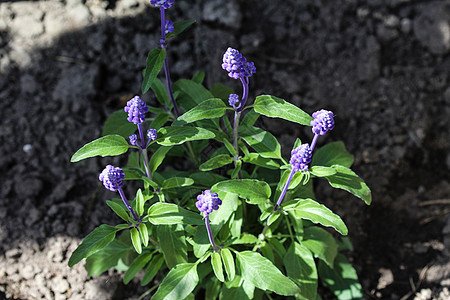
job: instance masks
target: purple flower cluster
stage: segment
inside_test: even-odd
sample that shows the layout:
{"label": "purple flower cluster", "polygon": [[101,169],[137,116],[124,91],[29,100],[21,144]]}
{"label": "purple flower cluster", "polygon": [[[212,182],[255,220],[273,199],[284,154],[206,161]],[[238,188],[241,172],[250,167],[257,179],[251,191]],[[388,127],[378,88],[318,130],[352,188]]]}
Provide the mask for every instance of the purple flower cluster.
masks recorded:
{"label": "purple flower cluster", "polygon": [[223,56],[223,61],[222,68],[228,72],[229,77],[236,79],[253,76],[251,75],[256,72],[256,68],[253,62],[247,62],[246,58],[242,56],[238,50],[229,47]]}
{"label": "purple flower cluster", "polygon": [[237,104],[238,104],[240,100],[238,95],[236,94],[230,94],[229,97],[229,102],[230,106],[234,107],[232,108],[237,108]]}
{"label": "purple flower cluster", "polygon": [[150,4],[155,6],[158,7],[162,7],[163,9],[167,9],[171,7],[173,4],[175,0],[150,0]]}
{"label": "purple flower cluster", "polygon": [[327,131],[329,131],[333,129],[335,125],[333,112],[326,110],[322,109],[313,113],[312,116],[315,119],[310,122],[310,124],[313,128],[312,129],[313,133],[317,135],[325,135]]}
{"label": "purple flower cluster", "polygon": [[117,167],[115,167],[111,165],[107,165],[103,171],[99,174],[99,180],[103,182],[104,186],[108,189],[112,191],[116,191],[120,188],[122,187],[123,183],[122,181],[125,177],[123,170]]}
{"label": "purple flower cluster", "polygon": [[222,203],[221,198],[220,200],[217,193],[211,193],[211,190],[206,190],[199,195],[197,197],[196,207],[199,209],[200,212],[204,213],[205,217],[209,215],[213,210],[217,210]]}
{"label": "purple flower cluster", "polygon": [[172,33],[174,30],[174,23],[171,21],[166,21],[165,24],[165,34]]}
{"label": "purple flower cluster", "polygon": [[140,124],[144,122],[145,120],[145,114],[149,111],[147,106],[143,100],[138,96],[134,96],[131,100],[128,101],[126,106],[124,109],[125,112],[128,112],[128,116],[127,120],[135,124]]}
{"label": "purple flower cluster", "polygon": [[307,171],[308,169],[308,165],[311,161],[312,156],[312,152],[308,143],[306,143],[292,150],[291,155],[290,163],[292,166],[294,172],[300,171]]}
{"label": "purple flower cluster", "polygon": [[133,134],[129,136],[130,144],[134,146],[138,145],[137,144],[137,135],[135,134]]}
{"label": "purple flower cluster", "polygon": [[157,130],[155,129],[148,129],[147,132],[147,137],[148,137],[150,141],[156,140],[157,136]]}

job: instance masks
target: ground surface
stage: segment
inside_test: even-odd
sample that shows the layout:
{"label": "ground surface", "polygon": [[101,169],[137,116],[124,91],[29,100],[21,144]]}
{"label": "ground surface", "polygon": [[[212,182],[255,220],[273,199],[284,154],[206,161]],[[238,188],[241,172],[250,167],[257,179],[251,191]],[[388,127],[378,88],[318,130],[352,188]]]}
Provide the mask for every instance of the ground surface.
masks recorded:
{"label": "ground surface", "polygon": [[[331,195],[331,189],[325,184],[316,186],[321,200],[346,220],[355,249],[350,256],[357,270],[367,299],[449,299],[450,275],[449,150],[450,80],[450,1],[378,0],[363,1],[351,0],[324,1],[308,0],[273,1],[263,0],[232,1],[218,0],[178,1],[168,13],[172,20],[196,19],[198,23],[181,37],[171,41],[169,56],[174,78],[189,77],[198,69],[205,70],[207,85],[217,82],[232,84],[220,67],[221,56],[229,45],[239,49],[257,66],[257,73],[252,79],[251,96],[267,93],[287,99],[310,113],[321,108],[331,109],[336,113],[337,126],[326,141],[343,140],[357,159],[354,168],[373,190],[373,205],[369,207],[344,192]],[[72,269],[67,268],[67,259],[84,236],[99,224],[116,222],[104,202],[110,196],[98,185],[97,176],[105,164],[118,161],[113,159],[93,159],[77,164],[69,164],[70,156],[85,143],[99,137],[106,117],[139,91],[146,53],[158,45],[158,12],[143,0],[1,1],[0,5],[0,299],[135,299],[145,290],[134,284],[125,289],[117,272],[89,279],[81,263]],[[284,142],[284,152],[288,154],[294,136],[310,138],[309,133],[288,124],[266,121],[265,126]],[[145,95],[147,103],[155,103],[152,95]]]}

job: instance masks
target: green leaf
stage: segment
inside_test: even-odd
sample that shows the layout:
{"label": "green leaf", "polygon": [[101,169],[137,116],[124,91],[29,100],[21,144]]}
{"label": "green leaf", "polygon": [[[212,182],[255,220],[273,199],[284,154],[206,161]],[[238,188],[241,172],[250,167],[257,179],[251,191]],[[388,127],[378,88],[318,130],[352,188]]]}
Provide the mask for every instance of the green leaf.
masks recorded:
{"label": "green leaf", "polygon": [[265,182],[252,179],[234,179],[220,182],[214,185],[211,189],[214,192],[219,192],[231,193],[239,195],[239,197],[246,199],[248,203],[253,204],[258,204],[263,203],[269,201],[271,193],[270,186]]}
{"label": "green leaf", "polygon": [[145,247],[147,247],[149,242],[149,236],[148,229],[145,223],[140,223],[138,228],[139,228],[140,237],[142,242]]}
{"label": "green leaf", "polygon": [[243,233],[239,239],[235,240],[234,240],[232,244],[255,244],[257,241],[258,243],[258,238],[255,236],[251,234],[245,233]]}
{"label": "green leaf", "polygon": [[197,285],[199,281],[197,270],[197,265],[194,263],[183,263],[185,264],[180,264],[171,269],[161,283],[156,293],[152,296],[152,300],[178,300],[186,298],[194,289]]}
{"label": "green leaf", "polygon": [[82,242],[72,254],[70,258],[68,263],[69,267],[72,267],[83,259],[95,253],[105,247],[114,240],[116,233],[118,229],[112,226],[107,225],[103,224],[98,227],[91,232]]}
{"label": "green leaf", "polygon": [[184,21],[174,22],[174,31],[169,33],[166,35],[166,39],[167,39],[180,34],[181,33],[191,25],[195,23],[197,21],[193,20],[188,20]]}
{"label": "green leaf", "polygon": [[159,49],[154,49],[149,52],[146,63],[146,67],[143,72],[143,80],[141,88],[142,94],[144,94],[148,91],[152,84],[155,79],[159,73],[163,65],[163,63],[166,57],[166,51]]}
{"label": "green leaf", "polygon": [[293,210],[296,217],[309,220],[316,224],[319,223],[324,226],[332,227],[342,235],[348,235],[348,230],[345,224],[339,216],[335,214],[329,209],[325,206],[311,199],[302,199],[294,206],[286,209],[284,209],[288,211]]}
{"label": "green leaf", "polygon": [[216,252],[213,252],[211,256],[211,263],[214,273],[216,277],[219,281],[223,282],[225,281],[223,273],[223,270],[221,258],[220,254]]}
{"label": "green leaf", "polygon": [[194,81],[185,79],[180,79],[175,82],[173,86],[175,91],[180,91],[180,94],[177,100],[181,107],[187,111],[204,101],[208,99],[214,98],[212,94],[203,86],[199,84]]}
{"label": "green leaf", "polygon": [[273,265],[271,261],[256,252],[250,251],[245,251],[241,252],[236,252],[239,263],[242,276],[246,282],[248,281],[260,289],[272,291],[278,294],[286,296],[293,295],[299,292],[299,288],[288,277],[284,276],[278,268]]}
{"label": "green leaf", "polygon": [[152,156],[150,160],[149,165],[151,173],[154,173],[161,164],[163,161],[168,151],[172,150],[172,146],[166,147],[163,146],[159,148],[158,149]]}
{"label": "green leaf", "polygon": [[187,262],[187,248],[185,235],[182,224],[178,224],[176,225],[166,225],[158,226],[157,229],[161,249],[164,255],[164,258],[169,269],[180,263],[184,263]]}
{"label": "green leaf", "polygon": [[122,207],[122,206],[117,203],[110,200],[107,200],[106,202],[109,207],[121,218],[126,221],[130,220],[129,219],[129,216],[127,212]]}
{"label": "green leaf", "polygon": [[225,101],[228,101],[229,95],[233,93],[233,89],[225,85],[220,83],[216,83],[210,88],[210,92],[212,93],[215,98],[219,98]]}
{"label": "green leaf", "polygon": [[304,239],[301,244],[303,245],[313,252],[314,256],[324,261],[331,267],[333,266],[334,260],[337,254],[338,245],[332,235],[325,230],[321,228],[313,226],[304,229]]}
{"label": "green leaf", "polygon": [[205,76],[205,72],[201,71],[197,71],[193,76],[192,79],[193,81],[199,84],[202,84],[204,80]]}
{"label": "green leaf", "polygon": [[148,252],[144,252],[135,258],[131,264],[129,268],[124,275],[123,280],[124,284],[128,284],[132,279],[139,271],[145,267],[152,257],[152,253]]}
{"label": "green leaf", "polygon": [[162,189],[170,189],[180,187],[189,186],[193,184],[194,184],[194,180],[190,178],[184,177],[173,177],[166,179],[162,184]]}
{"label": "green leaf", "polygon": [[254,111],[256,110],[252,109],[244,116],[244,117],[242,120],[241,125],[253,126],[257,119],[259,118],[260,114]]}
{"label": "green leaf", "polygon": [[141,254],[142,252],[141,240],[137,228],[132,228],[130,231],[130,235],[132,243],[134,248],[138,254]]}
{"label": "green leaf", "polygon": [[138,129],[134,123],[127,121],[128,113],[121,109],[111,114],[107,119],[103,127],[102,136],[112,135],[116,134],[121,136],[126,139],[133,133]]}
{"label": "green leaf", "polygon": [[152,224],[157,225],[185,224],[196,225],[203,225],[204,223],[200,214],[189,211],[180,207],[175,204],[158,202],[154,204],[149,208],[148,213],[148,219]]}
{"label": "green leaf", "polygon": [[278,169],[281,167],[278,163],[271,159],[262,157],[262,156],[257,153],[249,153],[249,155],[246,155],[243,159],[243,161],[249,163],[266,168],[271,169]]}
{"label": "green leaf", "polygon": [[233,281],[227,282],[226,281],[221,291],[220,298],[222,300],[226,300],[230,299],[237,300],[243,300],[254,299],[254,294],[255,286],[249,282],[245,280],[238,275],[236,275]]}
{"label": "green leaf", "polygon": [[357,174],[352,171],[352,170],[340,165],[333,165],[332,167],[338,172],[334,175],[330,176],[326,178],[332,187],[342,189],[347,191],[351,193],[357,197],[361,199],[368,205],[370,205],[372,200],[371,192],[369,188],[364,181],[359,178]]}
{"label": "green leaf", "polygon": [[130,250],[130,246],[118,240],[114,240],[107,245],[107,246],[86,258],[86,262],[85,267],[88,273],[88,276],[97,276],[106,271],[117,265],[118,261],[121,257],[124,254]]}
{"label": "green leaf", "polygon": [[331,167],[317,166],[312,166],[310,172],[311,170],[311,174],[315,175],[317,177],[325,177],[333,175],[337,173],[335,169]]}
{"label": "green leaf", "polygon": [[77,162],[84,159],[97,156],[103,156],[101,157],[110,156],[114,156],[119,155],[124,153],[128,151],[129,146],[127,141],[123,137],[119,135],[107,135],[91,142],[85,145],[74,154],[71,159],[71,162]]}
{"label": "green leaf", "polygon": [[144,206],[145,202],[143,194],[141,189],[138,189],[137,193],[136,194],[136,211],[138,215],[138,216],[142,216],[142,215],[144,212]]}
{"label": "green leaf", "polygon": [[163,84],[159,78],[155,78],[152,83],[150,88],[151,88],[155,95],[159,103],[163,106],[170,107],[171,102],[169,102],[165,86]]}
{"label": "green leaf", "polygon": [[354,156],[347,151],[343,142],[338,140],[337,142],[333,142],[326,145],[317,149],[314,153],[311,164],[313,166],[326,166],[330,167],[334,165],[341,165],[348,168],[353,164],[354,160]]}
{"label": "green leaf", "polygon": [[251,147],[256,151],[263,157],[268,158],[276,158],[281,159],[281,146],[273,135],[268,132],[252,126],[243,125],[239,127],[239,133],[242,139]]}
{"label": "green leaf", "polygon": [[166,146],[178,145],[188,141],[211,139],[215,137],[214,133],[208,130],[201,128],[196,127],[192,127],[182,126],[184,127],[177,126],[172,127],[167,127],[161,128],[158,132],[158,136],[157,143],[161,145]]}
{"label": "green leaf", "polygon": [[222,258],[226,273],[229,281],[230,281],[234,280],[235,276],[235,266],[234,259],[231,252],[228,248],[223,248],[220,253]]}
{"label": "green leaf", "polygon": [[284,257],[283,261],[288,275],[290,279],[297,283],[300,288],[300,295],[307,299],[315,299],[317,294],[318,280],[318,276],[315,262],[313,256],[309,250],[305,247],[295,242],[289,248]]}
{"label": "green leaf", "polygon": [[183,114],[177,120],[174,125],[180,125],[194,122],[199,120],[208,119],[218,118],[223,116],[226,111],[226,107],[224,103],[221,99],[216,98],[212,98],[204,101],[199,104]]}
{"label": "green leaf", "polygon": [[263,95],[256,97],[254,104],[255,111],[263,115],[273,118],[280,118],[303,125],[310,126],[310,121],[314,119],[308,114],[299,108],[292,104],[287,102],[284,100],[273,96],[267,95]]}
{"label": "green leaf", "polygon": [[166,124],[169,119],[169,115],[165,112],[164,113],[160,113],[154,118],[149,127],[149,128],[158,130],[159,129]]}
{"label": "green leaf", "polygon": [[329,268],[324,262],[319,261],[319,266],[318,268],[320,276],[319,276],[324,286],[330,288],[339,300],[363,299],[362,288],[358,280],[357,274],[354,268],[342,254],[338,254],[335,260],[333,269]]}
{"label": "green leaf", "polygon": [[219,168],[229,164],[233,162],[233,158],[230,155],[226,154],[222,154],[214,157],[208,160],[199,166],[200,171],[207,171]]}
{"label": "green leaf", "polygon": [[157,254],[159,255],[155,255],[151,261],[147,266],[145,270],[145,273],[142,279],[141,284],[143,286],[147,285],[155,276],[161,267],[164,262],[164,258],[162,254]]}

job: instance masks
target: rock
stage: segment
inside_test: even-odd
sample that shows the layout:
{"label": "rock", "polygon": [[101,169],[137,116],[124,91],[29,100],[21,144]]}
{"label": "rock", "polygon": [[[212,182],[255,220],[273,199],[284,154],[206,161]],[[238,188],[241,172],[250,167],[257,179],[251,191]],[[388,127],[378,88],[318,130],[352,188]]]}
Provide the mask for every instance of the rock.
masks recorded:
{"label": "rock", "polygon": [[41,179],[34,177],[30,177],[32,178],[27,178],[23,179],[20,181],[16,182],[14,189],[17,194],[20,198],[24,198],[28,197],[37,196],[41,191],[43,187],[43,183]]}
{"label": "rock", "polygon": [[[40,20],[39,13],[38,11],[37,15],[28,15],[16,17],[11,24],[12,31],[16,33],[20,37],[25,39],[29,39],[37,37],[44,33],[44,26]],[[40,16],[42,16],[42,12],[40,12]]]}
{"label": "rock", "polygon": [[208,1],[204,4],[202,16],[203,20],[213,22],[217,22],[230,27],[236,29],[240,28],[242,16],[240,10],[238,3],[236,1],[232,0],[224,2],[220,0],[211,0],[213,1]]}
{"label": "rock", "polygon": [[52,290],[56,292],[61,294],[66,293],[66,292],[69,288],[69,285],[66,279],[65,279],[60,275],[58,275],[51,280],[51,284]]}
{"label": "rock", "polygon": [[383,289],[394,282],[394,277],[392,271],[389,269],[381,268],[379,271],[381,275],[378,281],[377,288],[378,289]]}
{"label": "rock", "polygon": [[388,42],[398,37],[398,31],[395,29],[384,26],[386,25],[379,24],[381,25],[377,26],[377,35],[379,39],[383,42]]}
{"label": "rock", "polygon": [[380,46],[374,36],[369,36],[366,41],[365,49],[360,53],[358,61],[357,70],[358,79],[361,81],[370,81],[374,79],[379,76],[380,72]]}
{"label": "rock", "polygon": [[422,6],[418,6],[417,11],[421,14],[414,21],[413,27],[415,36],[422,46],[428,48],[431,53],[444,55],[450,51],[450,3],[446,1],[435,1]]}

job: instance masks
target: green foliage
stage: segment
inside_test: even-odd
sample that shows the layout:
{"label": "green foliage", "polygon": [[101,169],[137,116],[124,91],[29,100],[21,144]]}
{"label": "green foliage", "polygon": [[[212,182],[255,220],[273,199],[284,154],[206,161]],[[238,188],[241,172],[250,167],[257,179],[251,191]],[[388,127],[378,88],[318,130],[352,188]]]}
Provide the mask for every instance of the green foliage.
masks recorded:
{"label": "green foliage", "polygon": [[136,125],[132,123],[127,121],[128,113],[121,109],[120,109],[109,116],[104,125],[102,133],[102,136],[112,135],[116,134],[121,136],[126,139],[132,134],[136,131]]}
{"label": "green foliage", "polygon": [[142,94],[145,94],[150,88],[157,75],[158,75],[163,65],[164,61],[166,57],[166,51],[159,49],[154,49],[149,52],[146,63],[146,67],[143,71],[143,80],[142,84],[141,89]]}
{"label": "green foliage", "polygon": [[91,142],[85,145],[75,153],[72,157],[70,161],[73,162],[77,162],[84,159],[97,156],[103,156],[101,157],[110,156],[116,156],[124,153],[128,151],[129,146],[127,141],[123,137],[119,135],[107,135]]}
{"label": "green foliage", "polygon": [[302,110],[294,105],[282,99],[273,96],[267,95],[262,95],[255,98],[254,109],[257,113],[273,118],[280,118],[303,125],[310,126],[310,122],[314,119]]}

